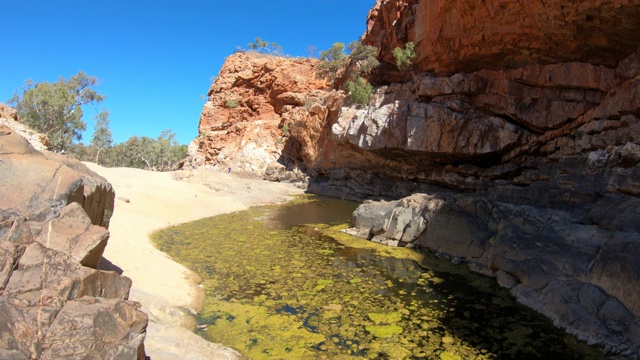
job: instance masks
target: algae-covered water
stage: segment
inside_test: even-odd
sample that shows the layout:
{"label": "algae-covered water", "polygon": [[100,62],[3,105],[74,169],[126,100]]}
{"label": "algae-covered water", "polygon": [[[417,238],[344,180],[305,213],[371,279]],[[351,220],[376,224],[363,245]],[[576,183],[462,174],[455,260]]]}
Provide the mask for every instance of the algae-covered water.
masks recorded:
{"label": "algae-covered water", "polygon": [[386,247],[349,236],[339,231],[346,226],[357,204],[318,197],[308,197],[284,205],[256,207],[249,210],[210,218],[163,230],[152,237],[159,248],[200,275],[207,295],[203,310],[198,318],[199,334],[209,340],[233,347],[252,359],[345,359],[358,358],[381,359],[592,359],[602,358],[602,354],[552,326],[548,320],[516,303],[505,290],[498,287],[493,279],[471,273],[463,266],[455,266],[443,260],[408,249]]}

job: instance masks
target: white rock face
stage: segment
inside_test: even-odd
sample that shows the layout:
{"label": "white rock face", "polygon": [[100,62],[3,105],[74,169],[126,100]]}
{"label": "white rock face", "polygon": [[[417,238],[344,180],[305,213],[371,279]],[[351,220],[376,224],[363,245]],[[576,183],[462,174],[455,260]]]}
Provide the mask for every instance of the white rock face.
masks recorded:
{"label": "white rock face", "polygon": [[19,134],[23,137],[33,146],[35,150],[40,151],[48,150],[48,148],[45,144],[49,142],[45,135],[38,133],[34,131],[29,128],[24,124],[8,118],[0,117],[0,124],[6,125],[13,131]]}

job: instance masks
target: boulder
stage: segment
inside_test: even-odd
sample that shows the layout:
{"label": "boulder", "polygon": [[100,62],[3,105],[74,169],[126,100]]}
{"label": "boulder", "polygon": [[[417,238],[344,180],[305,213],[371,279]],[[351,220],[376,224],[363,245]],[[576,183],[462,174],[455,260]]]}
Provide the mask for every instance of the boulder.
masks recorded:
{"label": "boulder", "polygon": [[76,300],[69,301],[59,312],[42,340],[40,359],[80,358],[89,359],[144,359],[144,349],[142,345],[148,320],[146,315],[139,310],[140,304],[136,302],[126,301],[96,297],[83,297]]}
{"label": "boulder", "polygon": [[148,316],[140,311],[140,304],[128,300],[131,280],[115,273],[96,270],[109,237],[106,227],[113,208],[115,194],[111,185],[103,178],[86,168],[82,163],[64,156],[35,150],[32,145],[16,132],[4,125],[0,126],[0,254],[0,358],[7,359],[111,358],[126,359],[145,359],[144,341]]}
{"label": "boulder", "polygon": [[7,223],[23,217],[33,221],[48,221],[58,216],[62,208],[73,201],[82,206],[94,225],[106,225],[107,219],[113,211],[113,206],[115,194],[111,185],[103,178],[87,169],[81,162],[64,156],[47,152],[46,154],[38,152],[20,135],[10,130],[4,135],[0,135],[0,155],[3,159],[0,163],[0,181],[4,185],[0,190],[0,223]]}

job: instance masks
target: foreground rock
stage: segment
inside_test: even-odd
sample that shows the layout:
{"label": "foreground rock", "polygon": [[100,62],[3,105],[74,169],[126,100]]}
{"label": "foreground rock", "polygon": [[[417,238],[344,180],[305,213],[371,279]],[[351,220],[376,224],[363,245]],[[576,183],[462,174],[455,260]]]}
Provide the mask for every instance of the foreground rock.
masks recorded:
{"label": "foreground rock", "polygon": [[132,280],[114,273],[96,270],[110,235],[106,228],[113,209],[114,193],[110,184],[77,161],[56,154],[38,152],[21,136],[5,125],[0,125],[0,254],[0,358],[7,359],[111,358],[132,359],[145,359],[144,342],[148,317],[139,310],[140,304],[127,300]]}

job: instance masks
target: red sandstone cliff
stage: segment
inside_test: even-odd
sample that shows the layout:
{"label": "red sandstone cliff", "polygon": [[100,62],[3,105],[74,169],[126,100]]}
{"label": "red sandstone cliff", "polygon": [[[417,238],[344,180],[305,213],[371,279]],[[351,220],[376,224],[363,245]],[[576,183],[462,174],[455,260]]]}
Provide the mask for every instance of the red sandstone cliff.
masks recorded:
{"label": "red sandstone cliff", "polygon": [[418,55],[417,63],[420,71],[453,72],[514,68],[533,63],[551,63],[576,61],[612,67],[640,45],[640,39],[637,35],[640,17],[639,0],[595,0],[572,2],[557,0],[508,1],[504,0],[477,1],[473,0],[437,0],[429,1],[407,0],[378,0],[369,13],[366,32],[363,39],[366,44],[377,46],[381,49],[381,59],[394,64],[392,49],[410,41],[415,42]]}
{"label": "red sandstone cliff", "polygon": [[283,116],[295,107],[308,105],[309,92],[326,87],[326,82],[315,77],[314,65],[317,60],[309,59],[292,59],[255,53],[236,53],[228,58],[208,93],[209,99],[204,106],[198,127],[200,136],[194,142],[197,146],[199,156],[205,163],[227,169],[263,172],[268,164],[277,160],[282,152],[287,134]]}

